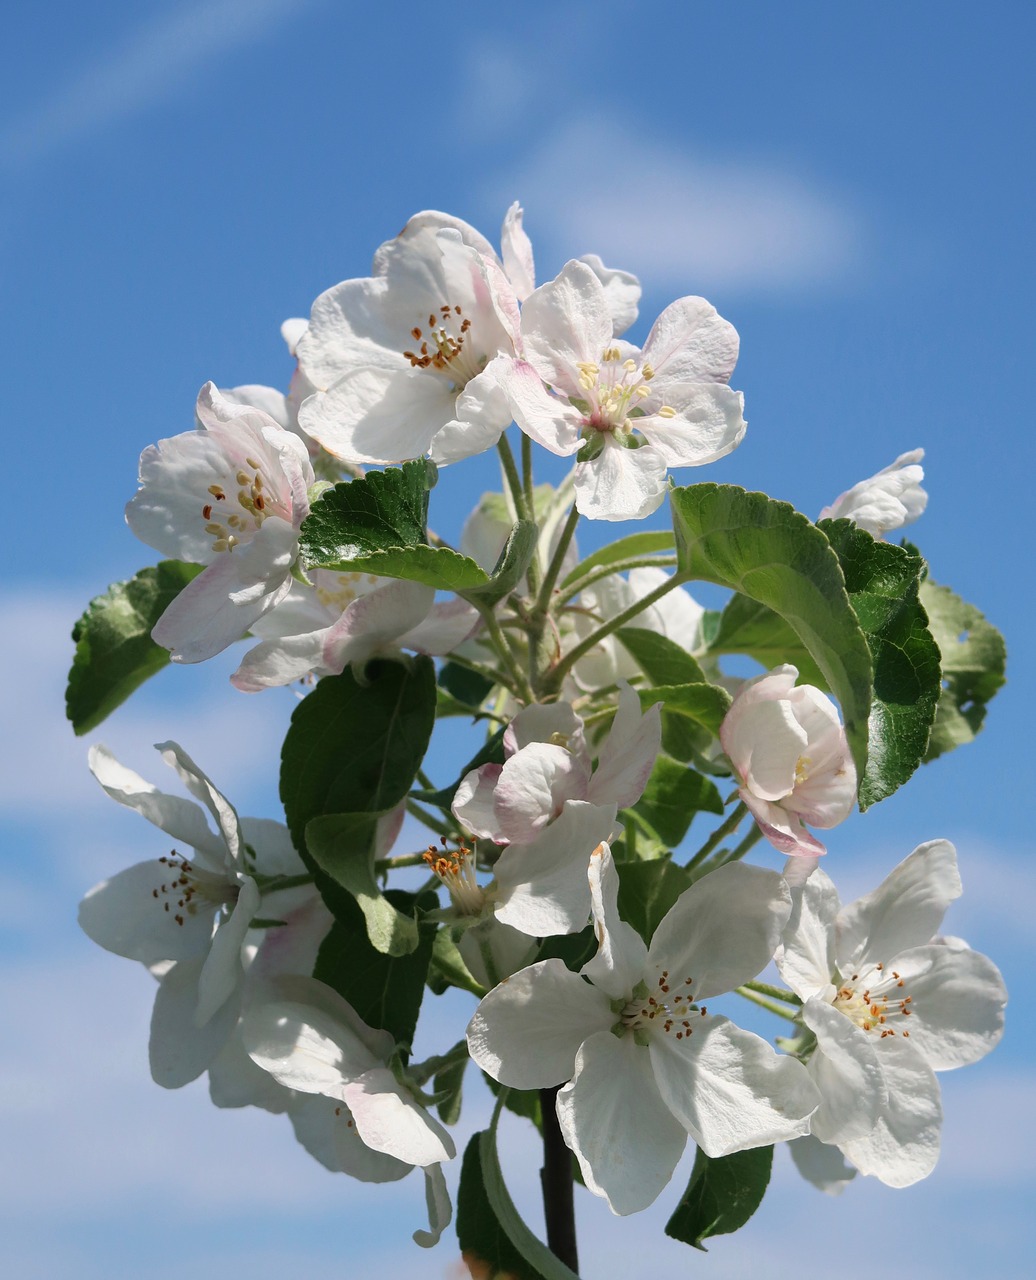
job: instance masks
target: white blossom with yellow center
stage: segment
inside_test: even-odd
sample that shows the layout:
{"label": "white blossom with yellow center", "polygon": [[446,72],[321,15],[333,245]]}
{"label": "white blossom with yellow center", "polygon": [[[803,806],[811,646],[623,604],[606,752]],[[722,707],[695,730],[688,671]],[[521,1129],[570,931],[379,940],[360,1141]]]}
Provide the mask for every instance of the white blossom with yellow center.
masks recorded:
{"label": "white blossom with yellow center", "polygon": [[947,907],[961,892],[954,847],[946,840],[936,840],[919,846],[874,892],[842,909],[834,886],[812,859],[791,859],[785,871],[793,887],[793,910],[776,960],[783,978],[803,1001],[802,1020],[817,1040],[807,1066],[824,1099],[811,1122],[814,1138],[837,1147],[863,1172],[893,1186],[906,1186],[929,1174],[938,1157],[941,1120],[940,1091],[934,1073],[975,1062],[994,1047],[1002,1031],[1005,990],[998,970],[986,957],[962,944],[936,937]]}

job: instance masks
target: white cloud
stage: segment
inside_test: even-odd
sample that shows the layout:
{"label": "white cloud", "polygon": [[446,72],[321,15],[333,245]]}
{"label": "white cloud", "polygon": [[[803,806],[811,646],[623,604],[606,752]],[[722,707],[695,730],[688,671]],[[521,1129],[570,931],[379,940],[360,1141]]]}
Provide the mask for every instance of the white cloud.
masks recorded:
{"label": "white cloud", "polygon": [[635,272],[648,285],[678,291],[807,289],[851,274],[858,257],[863,232],[856,214],[804,178],[777,164],[733,158],[716,160],[663,139],[651,141],[605,112],[578,115],[550,131],[527,157],[509,169],[505,184],[497,176],[483,194],[494,210],[519,197],[526,209],[526,223],[538,252],[541,282],[567,259],[590,251],[600,254],[608,264]]}
{"label": "white cloud", "polygon": [[97,131],[170,95],[202,65],[263,36],[310,4],[313,0],[195,0],[133,31],[120,45],[16,119],[6,122],[0,133],[0,161],[9,163],[34,159],[72,140]]}

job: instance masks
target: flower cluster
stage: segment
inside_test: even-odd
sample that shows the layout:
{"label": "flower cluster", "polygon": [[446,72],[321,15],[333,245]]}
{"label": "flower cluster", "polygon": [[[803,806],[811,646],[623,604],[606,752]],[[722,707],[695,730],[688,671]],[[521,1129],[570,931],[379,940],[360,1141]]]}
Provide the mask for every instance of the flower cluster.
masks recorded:
{"label": "flower cluster", "polygon": [[[96,943],[147,968],[157,982],[149,1056],[155,1081],[173,1089],[207,1074],[214,1103],[287,1115],[302,1146],[329,1170],[380,1183],[423,1170],[429,1221],[414,1239],[433,1245],[453,1215],[448,1180],[465,1067],[472,1060],[499,1088],[497,1114],[461,1173],[461,1196],[486,1220],[502,1205],[491,1148],[501,1106],[557,1124],[589,1190],[621,1216],[647,1208],[668,1185],[691,1137],[705,1163],[787,1142],[806,1177],[829,1190],[859,1171],[900,1187],[929,1174],[937,1160],[941,1111],[935,1072],[975,1062],[998,1042],[1006,993],[993,963],[938,929],[960,886],[953,846],[941,839],[921,846],[869,896],[842,909],[817,837],[904,784],[922,762],[969,739],[1001,677],[993,628],[930,578],[918,552],[882,540],[924,510],[920,449],[846,492],[813,523],[784,503],[728,485],[677,486],[670,472],[730,455],[746,436],[742,394],[731,389],[739,336],[704,298],[683,296],[664,308],[639,346],[623,337],[638,318],[638,281],[589,253],[537,287],[533,251],[517,203],[504,217],[499,249],[460,218],[425,210],[375,252],[370,275],[334,284],[282,332],[297,365],[286,394],[264,385],[201,388],[194,429],[145,449],[127,523],[166,560],[97,600],[79,624],[68,706],[77,731],[91,728],[164,660],[195,664],[248,640],[230,683],[249,694],[295,684],[280,773],[286,824],[242,817],[176,743],[158,746],[192,798],[163,793],[95,745],[89,764],[102,789],[164,833],[153,857],[98,884],[80,904],[80,925]],[[428,526],[429,492],[441,468],[497,448],[503,489],[480,497],[455,546]],[[453,987],[472,1001],[466,1033],[422,1062],[413,1053],[423,996]],[[940,671],[940,657],[978,618],[986,628],[984,683],[960,689]],[[638,521],[669,501],[672,532],[651,527],[581,555],[580,520]],[[429,745],[437,718],[468,718],[477,743],[459,770]],[[736,1020],[736,994],[794,1024],[776,1046]],[[534,483],[537,447],[573,463],[557,486]],[[705,610],[688,588],[702,578],[730,591],[722,610]],[[910,631],[910,681],[895,666],[896,637]],[[748,678],[724,667],[729,653],[755,659],[762,671]],[[782,867],[745,861],[755,846],[790,856]],[[759,981],[772,962],[787,987]],[[895,620],[873,603],[897,599]]]}

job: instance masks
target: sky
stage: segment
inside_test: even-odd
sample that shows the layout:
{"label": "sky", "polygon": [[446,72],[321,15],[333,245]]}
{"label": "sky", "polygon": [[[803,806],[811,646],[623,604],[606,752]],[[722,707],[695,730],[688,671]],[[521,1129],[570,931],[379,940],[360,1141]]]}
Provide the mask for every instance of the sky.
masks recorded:
{"label": "sky", "polygon": [[[1033,161],[1030,62],[1036,15],[1027,3],[727,4],[587,4],[338,6],[330,0],[114,0],[86,7],[65,1],[21,8],[0,51],[0,264],[12,485],[33,435],[46,455],[30,496],[18,484],[0,507],[3,565],[0,811],[0,1228],[10,1272],[21,1280],[283,1274],[457,1276],[453,1237],[427,1255],[408,1240],[423,1211],[419,1179],[373,1188],[328,1175],[296,1146],[282,1117],[212,1109],[202,1083],[169,1094],[150,1082],[145,1052],[153,982],[143,970],[93,947],[75,927],[76,902],[95,881],[153,853],[150,830],[107,800],[85,770],[87,742],[100,741],[154,782],[164,770],[150,744],[177,739],[245,813],[277,816],[276,766],[292,694],[239,695],[226,682],[237,656],[164,672],[85,741],[71,735],[61,706],[73,622],[91,597],[157,558],[128,532],[122,515],[144,446],[189,428],[202,382],[287,384],[292,369],[278,327],[338,280],[367,274],[374,249],[422,207],[452,211],[495,239],[506,205],[520,198],[542,281],[586,251],[641,276],[645,291],[634,341],[672,298],[701,292],[739,329],[748,434],[738,451],[705,473],[677,475],[760,488],[810,514],[905,450],[924,446],[930,507],[911,533],[941,580],[981,609],[1008,637],[1010,678],[977,742],[924,769],[903,791],[832,833],[827,868],[847,900],[872,887],[920,841],[944,835],[958,846],[965,891],[947,924],[1002,966],[1011,996],[1004,1044],[979,1066],[941,1076],[946,1114],[942,1160],[929,1180],[900,1193],[861,1178],[836,1200],[813,1191],[779,1152],[771,1193],[748,1228],[693,1257],[661,1233],[690,1165],[645,1216],[626,1222],[586,1194],[579,1200],[584,1275],[866,1277],[888,1263],[917,1278],[1029,1275],[1036,1166],[1036,1038],[1030,976],[1036,879],[1030,805],[1034,660],[1030,541]],[[432,498],[432,522],[448,538],[496,475],[492,456],[446,472]],[[504,1134],[509,1180],[536,1229],[536,1148],[516,1124]],[[427,1052],[450,1044],[470,1008],[460,996],[429,1011]],[[485,1094],[471,1089],[461,1140],[489,1114]],[[615,531],[579,532],[587,550]]]}

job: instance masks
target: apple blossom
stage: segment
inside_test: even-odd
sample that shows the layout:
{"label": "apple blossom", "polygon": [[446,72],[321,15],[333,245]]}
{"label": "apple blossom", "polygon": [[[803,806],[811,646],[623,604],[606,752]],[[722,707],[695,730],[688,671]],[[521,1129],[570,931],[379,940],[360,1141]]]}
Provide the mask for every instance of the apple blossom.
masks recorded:
{"label": "apple blossom", "polygon": [[140,457],[140,490],[126,507],[126,519],[135,534],[166,556],[207,566],[170,604],[151,633],[157,643],[170,650],[174,662],[197,662],[213,656],[244,635],[262,614],[282,600],[292,584],[291,571],[298,555],[298,531],[309,510],[308,489],[315,479],[305,445],[260,409],[226,400],[210,381],[201,390],[197,404],[198,429],[151,445]]}
{"label": "apple blossom", "polygon": [[740,781],[739,793],[767,840],[782,853],[800,855],[825,854],[825,846],[805,829],[804,823],[826,829],[835,826],[848,816],[856,797],[856,773],[844,731],[832,700],[811,685],[796,685],[798,669],[787,663],[741,685],[720,728],[720,741]]}
{"label": "apple blossom", "polygon": [[717,460],[738,446],[745,432],[742,396],[726,386],[737,359],[737,332],[702,298],[682,298],[668,306],[655,323],[642,350],[613,339],[611,313],[603,285],[588,264],[570,260],[556,279],[533,292],[522,306],[521,329],[524,357],[500,363],[498,376],[519,427],[544,447],[561,456],[577,455],[575,486],[577,510],[593,518],[616,520],[640,518],[655,510],[666,496],[666,467],[698,465]]}
{"label": "apple blossom", "polygon": [[[313,460],[320,454],[320,446],[305,433],[298,423],[298,410],[301,402],[316,390],[301,371],[297,363],[286,394],[274,388],[259,384],[245,384],[230,388],[219,388],[224,401],[260,409],[284,429],[299,435]],[[308,327],[308,320],[293,318],[282,322],[281,332],[291,356],[295,357],[298,342]]]}
{"label": "apple blossom", "polygon": [[928,495],[921,485],[925,475],[920,463],[924,456],[924,449],[916,449],[900,455],[894,462],[871,477],[858,483],[822,510],[818,519],[848,518],[879,540],[888,533],[916,520],[926,508]]}
{"label": "apple blossom", "polygon": [[364,574],[317,569],[311,571],[312,587],[294,583],[284,599],[253,626],[253,633],[263,638],[245,656],[230,681],[244,693],[287,684],[310,675],[320,676],[340,673],[350,663],[362,664],[376,656],[396,657],[405,649],[432,655],[446,654],[469,637],[479,624],[478,611],[461,599],[435,603],[435,588],[419,583]]}
{"label": "apple blossom", "polygon": [[819,1141],[837,1146],[860,1171],[895,1187],[910,1185],[930,1173],[938,1157],[941,1120],[940,1090],[933,1072],[971,1064],[989,1052],[1001,1038],[1006,991],[998,970],[987,958],[955,939],[949,946],[935,936],[949,903],[961,893],[954,846],[944,839],[919,845],[873,892],[843,908],[831,880],[813,862],[788,863],[794,906],[777,955],[778,970],[803,1003],[800,1017],[817,1041],[807,1066],[824,1099],[812,1119],[812,1133]]}
{"label": "apple blossom", "polygon": [[606,1198],[615,1214],[633,1213],[650,1205],[670,1179],[690,1135],[710,1157],[803,1135],[818,1101],[817,1091],[800,1065],[775,1053],[762,1039],[709,1012],[702,1002],[750,979],[770,960],[791,906],[787,889],[775,872],[735,863],[712,871],[684,892],[659,924],[649,947],[617,914],[618,877],[606,843],[591,857],[589,875],[599,952],[576,974],[555,958],[535,963],[499,985],[482,1000],[467,1030],[469,1050],[476,1063],[498,1082],[521,1089],[547,1088],[569,1081],[557,1096],[557,1113],[567,1143],[576,1155],[588,1189]]}
{"label": "apple blossom", "polygon": [[300,405],[299,420],[304,430],[335,456],[353,462],[393,463],[430,453],[437,462],[451,462],[492,447],[512,419],[495,377],[497,356],[513,357],[519,343],[518,300],[498,264],[464,243],[457,230],[426,227],[398,239],[379,276],[345,281],[320,295],[313,305],[309,326],[297,345],[300,368],[317,390]]}
{"label": "apple blossom", "polygon": [[[451,1136],[417,1101],[389,1066],[395,1047],[389,1033],[368,1027],[343,998],[324,984],[307,977],[271,982],[265,998],[250,1005],[242,1022],[242,1039],[252,1059],[286,1088],[331,1100],[332,1107],[319,1107],[315,1114],[298,1115],[296,1129],[310,1130],[314,1122],[326,1124],[331,1147],[339,1167],[369,1181],[395,1180],[416,1165],[426,1171],[431,1231],[414,1233],[419,1244],[434,1245],[452,1216],[440,1165],[457,1153]],[[356,1138],[368,1152],[360,1151]]]}

